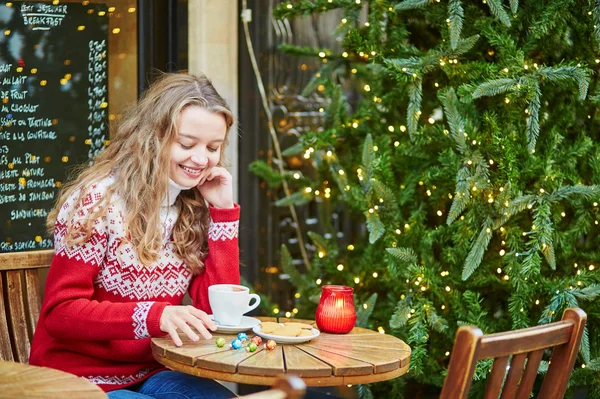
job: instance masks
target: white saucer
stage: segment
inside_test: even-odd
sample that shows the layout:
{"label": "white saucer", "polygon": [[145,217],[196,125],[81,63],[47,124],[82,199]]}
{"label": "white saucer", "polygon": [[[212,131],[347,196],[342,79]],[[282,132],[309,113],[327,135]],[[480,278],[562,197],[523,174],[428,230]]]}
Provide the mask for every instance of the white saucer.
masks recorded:
{"label": "white saucer", "polygon": [[[222,326],[217,323],[217,328],[216,332],[228,334],[235,334],[249,330],[256,326],[260,324],[260,320],[251,317],[243,316],[240,324],[236,326]],[[214,320],[214,315],[209,315],[210,318]]]}
{"label": "white saucer", "polygon": [[258,335],[266,340],[270,339],[280,344],[295,344],[300,343],[307,342],[319,336],[320,335],[320,331],[314,328],[310,329],[313,334],[312,336],[305,336],[295,337],[275,335],[271,334],[263,333],[259,324],[252,329],[255,334]]}

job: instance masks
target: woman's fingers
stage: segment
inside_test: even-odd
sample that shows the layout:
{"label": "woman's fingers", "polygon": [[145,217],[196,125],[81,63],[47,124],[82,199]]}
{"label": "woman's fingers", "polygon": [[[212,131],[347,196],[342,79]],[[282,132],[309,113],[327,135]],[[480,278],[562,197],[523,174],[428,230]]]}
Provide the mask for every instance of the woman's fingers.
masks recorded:
{"label": "woman's fingers", "polygon": [[217,327],[215,322],[203,311],[196,308],[192,306],[189,306],[190,310],[190,314],[191,313],[199,319],[201,320],[204,325],[205,326],[209,329],[213,331],[215,331]]}
{"label": "woman's fingers", "polygon": [[167,306],[163,311],[160,322],[161,331],[168,333],[176,346],[181,346],[183,343],[179,335],[178,330],[182,332],[193,341],[198,341],[200,338],[196,332],[191,328],[193,327],[204,339],[208,339],[212,338],[211,333],[207,330],[207,326],[212,329],[216,329],[216,325],[206,314],[206,313],[191,306]]}
{"label": "woman's fingers", "polygon": [[171,325],[168,328],[168,333],[171,338],[176,346],[182,346],[182,341],[174,325],[173,324],[169,324]]}
{"label": "woman's fingers", "polygon": [[185,313],[183,317],[186,329],[181,331],[184,331],[189,337],[195,341],[196,341],[200,338],[196,334],[192,332],[193,333],[193,337],[188,333],[192,331],[189,326],[193,326],[205,339],[209,339],[213,337],[212,336],[205,326],[201,320],[194,315],[190,313]]}
{"label": "woman's fingers", "polygon": [[195,342],[199,340],[199,338],[197,334],[190,328],[189,324],[191,324],[195,326],[189,314],[182,314],[182,317],[175,321],[175,323],[180,330],[185,334],[193,341]]}
{"label": "woman's fingers", "polygon": [[213,167],[210,172],[205,176],[203,178],[199,184],[201,185],[207,181],[212,181],[216,178],[219,180],[227,181],[231,180],[231,176],[229,172],[225,168],[221,167]]}

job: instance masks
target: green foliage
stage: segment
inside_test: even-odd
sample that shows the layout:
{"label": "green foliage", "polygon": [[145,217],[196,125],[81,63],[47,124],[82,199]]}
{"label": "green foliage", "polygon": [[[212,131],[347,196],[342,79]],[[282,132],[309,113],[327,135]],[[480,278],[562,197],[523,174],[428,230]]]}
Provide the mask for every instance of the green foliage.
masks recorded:
{"label": "green foliage", "polygon": [[462,30],[463,23],[464,11],[460,0],[450,0],[448,5],[449,11],[449,24],[451,43],[452,49],[455,50],[458,44]]}
{"label": "green foliage", "polygon": [[[317,57],[324,51],[328,60],[309,82],[302,94],[319,93],[328,99],[322,131],[304,133],[296,145],[286,149],[286,157],[312,150],[300,180],[285,175],[292,192],[278,192],[278,205],[311,203],[319,214],[319,224],[310,226],[307,243],[314,251],[310,271],[296,269],[286,249],[281,250],[282,267],[300,293],[295,300],[300,317],[313,317],[321,283],[354,286],[358,325],[396,335],[412,347],[410,373],[402,378],[356,389],[361,397],[402,397],[405,387],[415,382],[434,390],[442,385],[457,326],[472,324],[489,333],[558,321],[566,307],[581,306],[588,314],[588,322],[569,390],[584,389],[591,398],[600,398],[600,301],[600,126],[600,85],[596,50],[600,49],[600,2],[578,0],[520,1],[489,0],[485,2],[418,0],[382,0],[357,2],[353,0],[302,0],[283,3],[274,10],[276,18],[296,18],[340,9],[345,20],[333,32],[342,49],[281,46],[286,53]],[[253,170],[273,187],[278,187],[278,174],[269,172],[270,163],[256,163]],[[476,369],[473,390],[481,390],[492,364],[480,361]],[[362,8],[366,9],[369,26],[364,25]],[[332,223],[334,212],[344,226]]]}
{"label": "green foliage", "polygon": [[277,171],[272,168],[264,161],[260,160],[256,160],[251,163],[248,169],[263,180],[266,181],[269,187],[276,187],[280,186],[283,180],[281,176]]}
{"label": "green foliage", "polygon": [[377,293],[373,293],[365,302],[363,307],[359,306],[357,309],[357,318],[356,325],[359,327],[367,327],[369,319],[372,313],[375,308],[375,306],[377,299]]}

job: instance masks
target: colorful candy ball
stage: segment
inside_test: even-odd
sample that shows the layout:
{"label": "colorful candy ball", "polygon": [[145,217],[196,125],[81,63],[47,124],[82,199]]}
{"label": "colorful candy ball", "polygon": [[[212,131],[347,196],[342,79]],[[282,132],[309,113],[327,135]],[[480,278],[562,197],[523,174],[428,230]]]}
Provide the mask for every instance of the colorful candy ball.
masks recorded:
{"label": "colorful candy ball", "polygon": [[275,349],[276,345],[276,342],[272,340],[268,340],[265,345],[265,347],[267,350],[271,350]]}
{"label": "colorful candy ball", "polygon": [[257,346],[252,340],[246,347],[246,351],[248,352],[252,352],[256,351],[257,347]]}
{"label": "colorful candy ball", "polygon": [[220,337],[216,338],[215,342],[217,346],[218,347],[220,348],[224,346],[226,341],[225,340],[223,337]]}
{"label": "colorful candy ball", "polygon": [[241,332],[237,335],[237,339],[238,339],[243,343],[247,341],[248,339],[247,334],[243,332]]}
{"label": "colorful candy ball", "polygon": [[239,339],[235,339],[231,344],[231,348],[234,349],[238,349],[242,347],[242,343]]}
{"label": "colorful candy ball", "polygon": [[257,336],[252,337],[251,341],[255,343],[258,346],[262,344],[262,338],[260,336],[256,335]]}

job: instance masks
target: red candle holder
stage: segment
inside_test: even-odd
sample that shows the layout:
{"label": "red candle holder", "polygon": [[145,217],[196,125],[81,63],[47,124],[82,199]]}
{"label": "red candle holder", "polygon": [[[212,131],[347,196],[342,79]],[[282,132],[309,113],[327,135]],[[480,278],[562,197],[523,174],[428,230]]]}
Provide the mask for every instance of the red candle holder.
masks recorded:
{"label": "red candle holder", "polygon": [[353,288],[345,286],[331,285],[322,286],[322,291],[320,301],[316,311],[316,323],[320,331],[331,333],[339,333],[343,334],[351,331],[355,325],[356,321],[356,312],[353,297]]}

